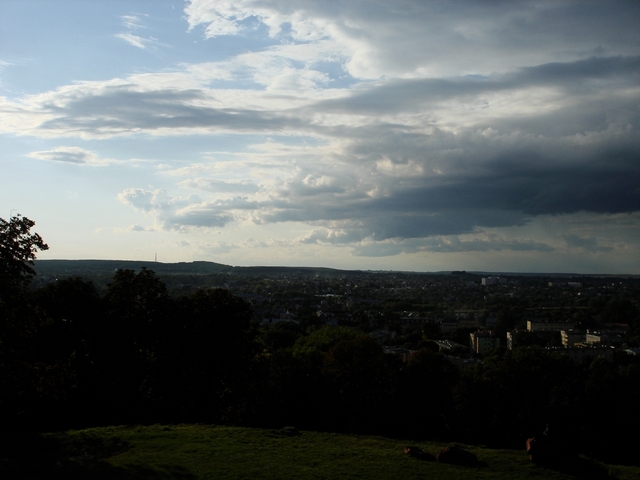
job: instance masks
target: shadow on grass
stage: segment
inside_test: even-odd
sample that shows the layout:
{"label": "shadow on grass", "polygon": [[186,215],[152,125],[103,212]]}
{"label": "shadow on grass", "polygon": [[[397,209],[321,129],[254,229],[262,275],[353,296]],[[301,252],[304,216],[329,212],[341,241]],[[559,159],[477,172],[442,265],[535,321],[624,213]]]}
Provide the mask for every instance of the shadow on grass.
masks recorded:
{"label": "shadow on grass", "polygon": [[558,460],[543,462],[538,464],[548,469],[572,476],[579,479],[590,480],[616,480],[617,477],[610,475],[607,467],[597,462],[576,456],[562,460]]}
{"label": "shadow on grass", "polygon": [[160,470],[138,465],[129,465],[122,467],[112,466],[106,459],[130,449],[130,444],[118,438],[110,438],[106,439],[91,435],[82,435],[72,438],[59,438],[54,435],[25,434],[6,437],[0,437],[0,476],[3,480],[58,479],[78,480],[83,479],[113,480],[117,479],[132,480],[148,479],[153,480],[178,479],[183,480],[191,480],[197,478],[182,467],[165,466]]}

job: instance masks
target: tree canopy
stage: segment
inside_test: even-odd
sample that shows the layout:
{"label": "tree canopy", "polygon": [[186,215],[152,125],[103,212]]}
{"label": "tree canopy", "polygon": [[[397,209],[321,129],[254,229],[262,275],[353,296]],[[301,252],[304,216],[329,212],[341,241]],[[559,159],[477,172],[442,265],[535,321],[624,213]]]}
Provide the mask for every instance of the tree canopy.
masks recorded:
{"label": "tree canopy", "polygon": [[32,266],[36,256],[36,252],[40,250],[48,250],[48,246],[38,234],[29,232],[36,222],[19,214],[7,220],[0,218],[0,291],[4,295],[14,292],[28,285],[35,272]]}

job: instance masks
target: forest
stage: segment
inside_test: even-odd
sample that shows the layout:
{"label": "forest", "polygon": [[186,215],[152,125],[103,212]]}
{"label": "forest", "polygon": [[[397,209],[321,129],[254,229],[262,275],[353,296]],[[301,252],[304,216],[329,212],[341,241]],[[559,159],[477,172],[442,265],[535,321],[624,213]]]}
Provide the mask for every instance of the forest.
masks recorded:
{"label": "forest", "polygon": [[376,340],[360,329],[343,326],[303,326],[291,321],[265,325],[258,322],[249,304],[222,288],[201,289],[180,297],[170,296],[164,283],[149,269],[115,271],[104,293],[99,293],[92,281],[72,276],[33,289],[33,261],[37,252],[49,248],[39,236],[30,232],[34,222],[18,215],[7,221],[0,219],[0,429],[4,431],[51,431],[110,425],[199,423],[280,428],[289,424],[305,430],[370,434],[418,440],[443,440],[502,447],[523,448],[525,440],[546,430],[579,452],[610,463],[638,462],[632,439],[640,426],[640,365],[633,356],[618,354],[613,362],[597,359],[578,364],[535,345],[491,352],[479,363],[461,370],[426,340],[406,364],[398,356],[385,354]]}

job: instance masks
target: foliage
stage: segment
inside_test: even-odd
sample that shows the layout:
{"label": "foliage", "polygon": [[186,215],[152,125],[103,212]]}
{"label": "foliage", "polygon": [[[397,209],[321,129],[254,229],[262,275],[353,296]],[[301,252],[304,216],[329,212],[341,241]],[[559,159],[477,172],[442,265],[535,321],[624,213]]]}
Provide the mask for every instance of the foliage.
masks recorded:
{"label": "foliage", "polygon": [[326,417],[324,423],[325,427],[332,431],[361,432],[381,432],[385,424],[385,414],[392,408],[395,391],[393,372],[389,367],[386,356],[374,340],[366,336],[356,338],[345,338],[330,348],[323,360],[321,374],[325,388],[324,403]]}
{"label": "foliage", "polygon": [[154,399],[166,404],[164,409],[173,421],[198,420],[229,420],[238,416],[242,407],[242,391],[247,387],[246,377],[249,372],[251,361],[257,352],[256,329],[250,308],[245,302],[222,289],[200,290],[190,297],[182,299],[176,306],[176,317],[165,324],[156,354],[157,359],[153,379],[150,383]]}
{"label": "foliage", "polygon": [[29,232],[36,222],[18,214],[7,220],[0,218],[0,300],[10,294],[22,289],[28,285],[35,272],[32,267],[38,250],[48,250],[48,246],[38,234]]}
{"label": "foliage", "polygon": [[347,327],[324,327],[313,332],[309,335],[305,337],[301,337],[294,346],[294,354],[299,355],[305,354],[310,355],[324,355],[334,346],[342,341],[349,340],[355,340],[361,338],[367,337],[367,335],[360,331]]}
{"label": "foliage", "polygon": [[267,325],[262,328],[261,340],[265,349],[272,352],[285,348],[292,347],[298,339],[302,337],[303,332],[301,326],[293,322],[279,322],[272,325]]}
{"label": "foliage", "polygon": [[410,435],[414,438],[442,439],[451,435],[453,424],[455,420],[455,404],[453,396],[453,390],[458,381],[460,371],[442,355],[424,348],[412,356],[408,364],[401,372],[401,384],[400,391],[398,396],[401,402],[400,417],[402,428],[402,434]]}
{"label": "foliage", "polygon": [[[580,384],[576,383],[579,379],[579,368],[566,357],[549,353],[539,347],[519,347],[512,351],[507,351],[504,356],[494,356],[485,358],[485,363],[465,371],[457,390],[458,419],[461,431],[466,431],[469,436],[465,438],[470,441],[480,440],[495,445],[511,445],[542,432],[547,423],[559,424],[572,418],[563,406],[572,403],[579,394]],[[557,397],[561,391],[564,396],[562,401]]]}
{"label": "foliage", "polygon": [[17,214],[8,221],[0,218],[0,428],[6,427],[19,419],[23,411],[43,399],[50,402],[62,398],[68,382],[65,365],[44,361],[35,341],[37,333],[46,320],[41,311],[29,302],[27,288],[35,272],[32,267],[36,251],[49,249],[39,235],[30,231],[36,222]]}

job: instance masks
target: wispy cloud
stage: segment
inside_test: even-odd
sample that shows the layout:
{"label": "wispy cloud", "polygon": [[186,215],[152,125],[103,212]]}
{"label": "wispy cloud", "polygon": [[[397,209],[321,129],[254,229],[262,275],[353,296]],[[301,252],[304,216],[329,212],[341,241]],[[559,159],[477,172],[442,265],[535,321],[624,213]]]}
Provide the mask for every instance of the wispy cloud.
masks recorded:
{"label": "wispy cloud", "polygon": [[120,33],[115,35],[116,37],[121,39],[133,46],[142,49],[146,49],[149,44],[156,43],[150,39],[146,39],[139,36],[134,35],[130,33]]}
{"label": "wispy cloud", "polygon": [[142,17],[147,17],[150,15],[144,14],[137,13],[139,14],[133,14],[125,15],[121,16],[121,20],[124,26],[129,29],[132,30],[143,28],[145,28]]}
{"label": "wispy cloud", "polygon": [[139,14],[122,15],[121,18],[122,23],[128,30],[128,32],[120,33],[116,34],[115,37],[123,40],[134,47],[145,50],[149,47],[155,47],[163,45],[155,38],[150,36],[145,38],[134,34],[133,31],[139,30],[147,28],[144,22],[144,17],[149,17],[149,15],[137,13]]}
{"label": "wispy cloud", "polygon": [[58,147],[51,150],[29,152],[28,156],[39,160],[68,163],[81,165],[104,166],[120,162],[113,159],[100,158],[96,153],[77,147]]}

